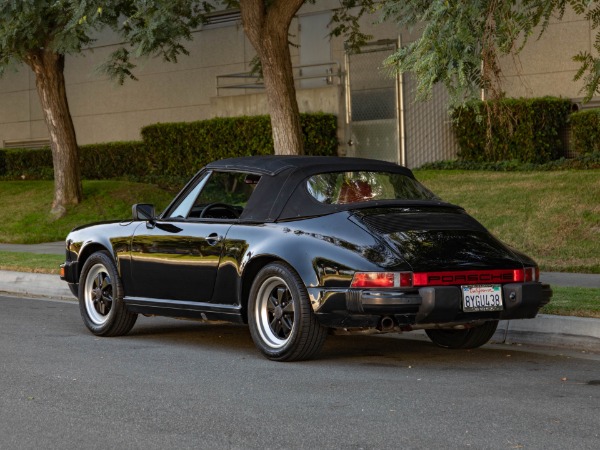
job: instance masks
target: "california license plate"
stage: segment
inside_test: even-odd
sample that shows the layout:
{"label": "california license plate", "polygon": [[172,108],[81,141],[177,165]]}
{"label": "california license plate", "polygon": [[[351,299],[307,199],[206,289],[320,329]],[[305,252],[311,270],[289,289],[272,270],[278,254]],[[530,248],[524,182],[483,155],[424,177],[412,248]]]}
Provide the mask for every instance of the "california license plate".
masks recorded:
{"label": "california license plate", "polygon": [[500,285],[468,285],[466,286],[461,286],[462,290],[463,310],[465,312],[499,311],[503,310],[502,289]]}

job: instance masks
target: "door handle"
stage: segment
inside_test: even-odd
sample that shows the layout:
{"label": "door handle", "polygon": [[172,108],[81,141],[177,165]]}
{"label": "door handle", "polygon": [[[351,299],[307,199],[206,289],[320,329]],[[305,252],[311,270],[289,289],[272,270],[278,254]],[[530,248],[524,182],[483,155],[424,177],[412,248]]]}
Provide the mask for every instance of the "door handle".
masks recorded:
{"label": "door handle", "polygon": [[213,246],[217,244],[224,238],[217,233],[212,233],[207,236],[206,240],[209,245]]}

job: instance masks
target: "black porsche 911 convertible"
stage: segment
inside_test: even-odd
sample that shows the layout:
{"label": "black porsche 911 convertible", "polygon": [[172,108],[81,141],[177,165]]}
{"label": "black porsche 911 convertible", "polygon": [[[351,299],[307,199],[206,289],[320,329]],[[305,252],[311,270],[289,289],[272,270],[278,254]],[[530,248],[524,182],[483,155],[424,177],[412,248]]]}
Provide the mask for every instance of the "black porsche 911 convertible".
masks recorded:
{"label": "black porsche 911 convertible", "polygon": [[474,348],[485,344],[493,335],[500,319],[533,318],[553,294],[549,286],[539,283],[539,270],[534,260],[499,241],[463,209],[441,200],[417,181],[410,170],[391,163],[365,159],[327,157],[267,156],[228,159],[211,163],[197,173],[161,214],[156,215],[152,204],[133,205],[133,220],[100,223],[74,229],[66,238],[66,261],[61,267],[61,275],[78,299],[84,324],[97,336],[115,336],[129,333],[139,314],[157,315],[248,323],[255,345],[269,359],[285,361],[308,359],[318,353],[330,328],[362,332],[400,332],[423,329],[435,344],[449,348]]}

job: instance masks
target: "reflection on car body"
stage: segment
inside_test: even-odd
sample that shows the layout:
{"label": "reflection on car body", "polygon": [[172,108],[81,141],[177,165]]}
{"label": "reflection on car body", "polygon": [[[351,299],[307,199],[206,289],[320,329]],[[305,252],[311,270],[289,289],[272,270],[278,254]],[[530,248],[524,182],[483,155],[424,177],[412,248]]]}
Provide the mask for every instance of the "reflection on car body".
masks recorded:
{"label": "reflection on car body", "polygon": [[133,207],[133,221],[100,223],[74,229],[66,239],[66,260],[60,273],[78,299],[84,324],[95,334],[105,336],[123,335],[133,327],[138,313],[248,323],[255,345],[269,359],[287,361],[311,358],[319,351],[330,328],[350,332],[404,332],[423,328],[434,343],[448,348],[474,348],[485,344],[492,336],[500,319],[532,318],[551,297],[550,287],[539,282],[539,269],[532,259],[500,242],[460,207],[443,202],[416,180],[410,170],[390,163],[357,158],[268,156],[239,158],[217,161],[200,170],[161,214],[155,214],[153,205],[139,204]]}

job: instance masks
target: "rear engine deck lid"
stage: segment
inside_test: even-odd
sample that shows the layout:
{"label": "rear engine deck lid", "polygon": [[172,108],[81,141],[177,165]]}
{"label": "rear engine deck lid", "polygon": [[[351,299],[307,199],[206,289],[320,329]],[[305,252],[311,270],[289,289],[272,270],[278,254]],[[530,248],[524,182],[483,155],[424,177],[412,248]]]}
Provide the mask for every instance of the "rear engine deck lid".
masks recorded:
{"label": "rear engine deck lid", "polygon": [[405,208],[380,208],[356,211],[355,215],[367,228],[387,242],[412,268],[414,272],[440,270],[466,270],[500,268],[522,268],[522,263],[507,247],[494,237],[477,221],[460,208],[446,207],[409,207]]}

